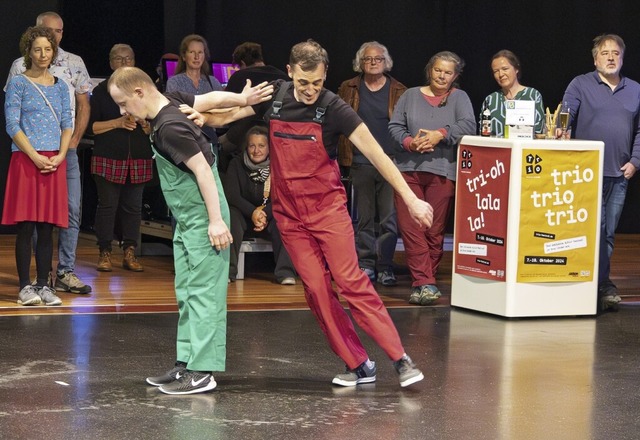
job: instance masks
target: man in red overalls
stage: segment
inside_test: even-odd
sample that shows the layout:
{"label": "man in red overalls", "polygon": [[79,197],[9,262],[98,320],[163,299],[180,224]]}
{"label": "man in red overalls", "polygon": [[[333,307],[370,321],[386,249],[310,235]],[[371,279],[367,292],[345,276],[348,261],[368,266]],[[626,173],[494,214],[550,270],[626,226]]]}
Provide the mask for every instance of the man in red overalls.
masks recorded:
{"label": "man in red overalls", "polygon": [[[359,269],[352,224],[346,205],[347,200],[336,159],[339,134],[344,134],[371,162],[403,198],[417,222],[424,227],[430,226],[432,219],[432,207],[416,197],[355,111],[333,93],[323,88],[328,64],[328,53],[315,41],[310,40],[293,46],[287,71],[292,82],[276,81],[273,100],[253,107],[245,107],[243,116],[263,115],[270,125],[272,193],[273,212],[285,246],[304,285],[306,299],[332,349],[346,364],[347,372],[336,375],[332,382],[343,387],[376,381],[376,364],[370,360],[332,285],[332,279],[347,302],[355,321],[390,357],[399,375],[400,385],[404,387],[423,379],[423,374],[406,354],[391,318],[366,274]],[[224,121],[209,118],[208,123],[219,124]]]}

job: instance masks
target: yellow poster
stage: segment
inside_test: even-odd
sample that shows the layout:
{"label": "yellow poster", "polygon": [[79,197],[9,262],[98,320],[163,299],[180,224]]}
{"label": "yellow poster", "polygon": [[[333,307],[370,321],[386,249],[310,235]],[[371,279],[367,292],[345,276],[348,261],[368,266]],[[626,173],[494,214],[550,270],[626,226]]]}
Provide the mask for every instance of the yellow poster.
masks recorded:
{"label": "yellow poster", "polygon": [[565,282],[590,281],[594,279],[596,239],[598,206],[599,162],[599,151],[579,151],[523,149],[523,160],[517,282]]}

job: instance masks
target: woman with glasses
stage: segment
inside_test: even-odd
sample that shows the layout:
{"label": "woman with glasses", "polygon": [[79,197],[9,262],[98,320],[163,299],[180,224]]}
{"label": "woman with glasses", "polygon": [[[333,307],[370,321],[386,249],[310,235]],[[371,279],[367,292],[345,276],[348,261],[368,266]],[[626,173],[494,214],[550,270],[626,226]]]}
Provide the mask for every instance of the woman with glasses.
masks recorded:
{"label": "woman with glasses", "polygon": [[[98,203],[95,220],[95,229],[99,250],[98,271],[112,272],[112,242],[117,219],[117,234],[123,250],[122,268],[136,272],[143,272],[143,267],[135,255],[140,233],[142,199],[145,183],[151,180],[153,163],[149,137],[150,127],[148,121],[138,120],[127,114],[121,115],[118,106],[108,94],[106,79],[94,89],[91,99],[91,114],[87,132],[94,135],[94,146],[91,161],[91,172],[96,185],[98,196]],[[133,48],[125,44],[115,44],[109,54],[110,66],[113,71],[126,66],[132,67],[135,63]]]}
{"label": "woman with glasses", "polygon": [[[377,281],[385,286],[391,286],[397,283],[393,268],[393,261],[398,235],[397,222],[393,198],[393,189],[371,163],[345,136],[340,136],[338,161],[342,167],[349,168],[349,177],[355,190],[358,219],[356,230],[356,244],[359,266],[373,282]],[[338,95],[357,112],[388,156],[393,156],[393,143],[388,130],[388,124],[398,99],[408,88],[388,74],[393,65],[393,61],[386,47],[374,40],[361,45],[353,61],[353,69],[359,75],[343,82],[338,91]],[[376,216],[379,220],[379,232],[376,233]]]}
{"label": "woman with glasses", "polygon": [[395,195],[395,205],[406,254],[406,259],[412,278],[412,290],[409,302],[413,304],[428,305],[442,296],[436,284],[436,273],[443,254],[444,233],[453,203],[456,174],[456,162],[457,146],[462,136],[475,134],[476,127],[473,109],[468,95],[457,87],[457,81],[464,67],[464,61],[453,52],[443,51],[433,56],[425,66],[426,85],[408,89],[399,99],[389,125],[390,134],[396,142],[394,161],[409,186],[418,197],[432,205],[434,211],[432,226],[426,230],[421,229],[411,218],[408,208],[401,198]]}

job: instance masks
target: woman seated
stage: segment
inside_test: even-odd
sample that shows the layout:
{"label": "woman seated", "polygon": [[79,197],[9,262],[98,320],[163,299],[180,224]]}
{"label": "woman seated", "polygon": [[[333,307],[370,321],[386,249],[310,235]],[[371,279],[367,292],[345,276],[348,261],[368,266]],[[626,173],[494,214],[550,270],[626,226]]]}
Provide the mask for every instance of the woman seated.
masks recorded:
{"label": "woman seated", "polygon": [[241,244],[247,233],[254,237],[263,237],[271,240],[275,259],[275,276],[278,283],[285,285],[295,285],[295,272],[290,258],[282,243],[278,229],[272,215],[272,210],[269,198],[269,188],[270,184],[269,173],[270,168],[268,131],[266,127],[256,126],[248,130],[246,137],[246,146],[242,154],[231,161],[228,169],[223,179],[223,186],[230,210],[231,226],[231,231],[233,238],[230,255],[230,267],[229,274],[231,282],[236,279],[238,270],[238,257]]}
{"label": "woman seated", "polygon": [[504,137],[506,112],[505,105],[505,100],[524,100],[535,101],[535,125],[534,129],[536,134],[542,134],[544,129],[544,107],[541,93],[537,90],[533,88],[524,86],[519,82],[521,75],[520,61],[514,53],[508,50],[501,50],[494,55],[491,63],[491,67],[494,77],[501,89],[494,92],[486,97],[480,110],[480,120],[484,111],[488,108],[491,114],[491,136]]}

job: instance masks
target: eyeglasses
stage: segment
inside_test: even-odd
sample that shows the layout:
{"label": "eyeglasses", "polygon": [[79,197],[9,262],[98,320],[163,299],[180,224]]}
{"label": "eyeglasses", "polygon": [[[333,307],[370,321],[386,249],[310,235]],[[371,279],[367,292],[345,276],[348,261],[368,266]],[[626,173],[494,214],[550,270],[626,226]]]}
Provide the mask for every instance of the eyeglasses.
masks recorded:
{"label": "eyeglasses", "polygon": [[125,62],[130,62],[134,60],[134,57],[128,56],[124,57],[120,56],[116,56],[112,58],[112,62],[113,61],[120,63]]}
{"label": "eyeglasses", "polygon": [[362,58],[363,62],[369,64],[374,62],[375,61],[377,63],[381,63],[385,61],[385,57],[378,56],[374,57],[368,56]]}

